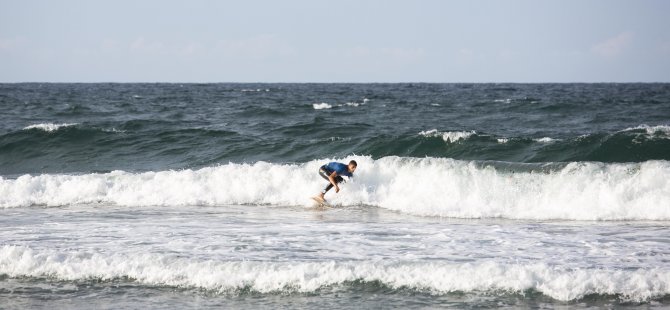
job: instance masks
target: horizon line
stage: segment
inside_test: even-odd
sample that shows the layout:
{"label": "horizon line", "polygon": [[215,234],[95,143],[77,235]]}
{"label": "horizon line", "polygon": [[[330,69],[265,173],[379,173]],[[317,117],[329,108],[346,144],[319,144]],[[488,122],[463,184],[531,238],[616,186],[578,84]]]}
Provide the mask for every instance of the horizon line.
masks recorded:
{"label": "horizon line", "polygon": [[316,82],[300,81],[277,82],[259,81],[252,82],[242,81],[209,81],[205,82],[183,81],[179,82],[171,81],[22,81],[14,82],[0,81],[0,84],[668,84],[670,81],[602,81],[592,82],[582,81],[560,82],[544,82],[520,82],[516,81],[502,82],[496,81],[476,82],[468,81],[452,82],[440,81],[436,82],[432,81],[413,81],[391,82],[364,82],[358,81],[350,82],[340,81],[326,82],[320,81]]}

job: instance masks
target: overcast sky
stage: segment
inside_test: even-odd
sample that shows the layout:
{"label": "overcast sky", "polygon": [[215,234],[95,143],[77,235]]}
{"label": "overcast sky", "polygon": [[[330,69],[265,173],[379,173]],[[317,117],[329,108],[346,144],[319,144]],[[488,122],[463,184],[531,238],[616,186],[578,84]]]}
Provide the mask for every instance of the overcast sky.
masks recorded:
{"label": "overcast sky", "polygon": [[325,1],[315,0],[249,1],[144,1],[0,0],[0,82],[38,81],[43,82],[670,82],[670,1],[652,0],[471,1],[423,0],[389,1]]}

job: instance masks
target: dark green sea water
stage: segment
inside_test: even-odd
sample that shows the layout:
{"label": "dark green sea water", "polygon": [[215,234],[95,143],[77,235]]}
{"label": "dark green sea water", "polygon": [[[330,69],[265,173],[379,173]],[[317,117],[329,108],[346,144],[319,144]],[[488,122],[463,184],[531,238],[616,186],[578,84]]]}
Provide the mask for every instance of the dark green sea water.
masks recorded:
{"label": "dark green sea water", "polygon": [[[0,170],[3,174],[108,171],[117,169],[139,171],[203,167],[228,162],[302,162],[322,158],[342,157],[353,154],[373,156],[437,157],[529,163],[575,161],[632,162],[670,158],[670,85],[662,84],[1,84],[0,89],[0,108],[3,112],[0,127]],[[445,141],[450,133],[469,133],[465,138]],[[315,109],[319,104],[329,108]]]}

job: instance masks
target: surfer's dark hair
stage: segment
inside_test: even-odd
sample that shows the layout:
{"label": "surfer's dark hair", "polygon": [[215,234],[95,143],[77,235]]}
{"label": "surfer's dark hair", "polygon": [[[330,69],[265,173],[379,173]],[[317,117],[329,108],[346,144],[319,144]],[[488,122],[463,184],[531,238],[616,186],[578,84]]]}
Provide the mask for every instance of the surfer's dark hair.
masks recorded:
{"label": "surfer's dark hair", "polygon": [[349,163],[349,165],[352,165],[352,163],[354,167],[357,167],[357,162],[355,160],[351,160]]}

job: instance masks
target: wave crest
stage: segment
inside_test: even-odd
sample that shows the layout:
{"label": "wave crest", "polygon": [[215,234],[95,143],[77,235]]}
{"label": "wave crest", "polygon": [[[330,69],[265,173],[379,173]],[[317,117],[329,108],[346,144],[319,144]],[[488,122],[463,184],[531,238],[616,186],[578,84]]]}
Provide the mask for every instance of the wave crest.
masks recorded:
{"label": "wave crest", "polygon": [[329,104],[324,102],[325,103],[313,103],[312,105],[315,110],[327,109],[331,109],[332,107],[333,106]]}
{"label": "wave crest", "polygon": [[44,131],[48,132],[52,132],[60,129],[61,128],[69,127],[79,125],[76,123],[63,123],[59,124],[51,123],[41,123],[39,124],[35,124],[24,127],[23,130],[28,130],[35,129]]}
{"label": "wave crest", "polygon": [[321,288],[355,281],[378,282],[393,289],[408,288],[439,294],[454,292],[493,291],[522,292],[531,288],[557,300],[577,300],[591,294],[619,295],[627,300],[644,301],[670,294],[670,271],[663,268],[628,270],[590,269],[568,269],[541,263],[529,264],[509,264],[498,262],[469,263],[398,261],[392,262],[356,261],[334,262],[287,262],[192,260],[173,255],[141,254],[135,255],[73,251],[63,253],[50,250],[35,251],[29,247],[6,245],[0,248],[0,274],[12,277],[52,277],[60,280],[73,281],[85,279],[111,280],[125,278],[149,285],[199,288],[223,292],[250,290],[262,293],[285,292],[313,292]]}
{"label": "wave crest", "polygon": [[[670,163],[666,161],[649,161],[642,163],[612,164],[581,162],[550,166],[534,165],[530,167],[501,163],[462,161],[439,158],[417,158],[387,157],[376,160],[360,156],[341,160],[357,159],[359,166],[355,178],[343,185],[341,194],[327,193],[331,203],[342,206],[370,205],[411,214],[461,218],[482,218],[592,220],[670,220]],[[7,208],[38,205],[55,206],[75,204],[112,204],[126,206],[164,205],[169,206],[247,204],[264,205],[309,205],[309,197],[317,193],[326,183],[317,175],[318,167],[331,160],[316,160],[301,164],[275,164],[264,162],[249,164],[229,164],[194,170],[165,171],[138,173],[119,171],[102,174],[64,175],[56,174],[24,175],[14,179],[0,179],[0,206]]]}
{"label": "wave crest", "polygon": [[419,135],[427,137],[440,137],[446,142],[453,143],[460,140],[465,140],[477,133],[473,130],[474,131],[452,131],[440,132],[436,129],[431,129],[433,130],[423,131],[419,132]]}

